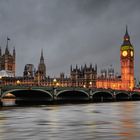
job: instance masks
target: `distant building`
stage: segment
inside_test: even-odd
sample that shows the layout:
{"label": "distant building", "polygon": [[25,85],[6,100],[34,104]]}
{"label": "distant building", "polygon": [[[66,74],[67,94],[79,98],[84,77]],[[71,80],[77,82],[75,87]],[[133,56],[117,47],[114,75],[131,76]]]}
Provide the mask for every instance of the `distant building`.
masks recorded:
{"label": "distant building", "polygon": [[8,74],[6,75],[10,75],[12,77],[16,76],[15,75],[15,71],[16,63],[15,65],[16,55],[15,48],[13,49],[13,53],[12,55],[9,51],[8,45],[8,41],[11,39],[7,38],[7,42],[5,50],[5,53],[3,54],[2,55],[2,51],[0,47],[0,71],[4,71],[3,70]]}
{"label": "distant building", "polygon": [[71,83],[72,86],[81,87],[96,87],[96,83],[97,71],[97,66],[96,64],[94,68],[91,63],[89,67],[85,64],[85,66],[81,66],[80,69],[76,64],[76,66],[74,69],[71,65],[70,75]]}
{"label": "distant building", "polygon": [[26,64],[24,68],[23,77],[28,78],[30,77],[34,77],[35,69],[33,64]]}
{"label": "distant building", "polygon": [[0,77],[14,77],[14,76],[13,72],[5,70],[1,70],[0,73]]}
{"label": "distant building", "polygon": [[44,61],[43,50],[41,52],[40,63],[39,63],[37,71],[36,70],[35,76],[38,81],[43,80],[45,80],[46,76],[46,66]]}

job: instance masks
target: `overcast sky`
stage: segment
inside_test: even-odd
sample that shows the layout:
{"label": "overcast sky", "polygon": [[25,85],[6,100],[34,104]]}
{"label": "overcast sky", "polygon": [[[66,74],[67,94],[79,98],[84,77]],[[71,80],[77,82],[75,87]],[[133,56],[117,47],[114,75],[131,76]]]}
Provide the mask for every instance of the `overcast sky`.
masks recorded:
{"label": "overcast sky", "polygon": [[120,47],[122,43],[125,32],[125,27],[127,23],[128,29],[131,39],[131,41],[135,49],[135,76],[140,78],[140,9],[140,0],[0,0],[0,44],[4,52],[5,48],[7,35],[11,40],[9,43],[9,49],[12,50],[14,45],[16,49],[16,75],[23,75],[24,66],[29,63],[33,64],[37,67],[40,59],[41,49],[44,49],[44,54],[45,62],[47,69],[47,75],[53,76],[58,75],[61,71],[69,75],[70,64],[76,65],[87,64],[93,63],[93,65],[98,64],[98,72],[102,68],[106,68],[113,64],[115,71],[120,73]]}

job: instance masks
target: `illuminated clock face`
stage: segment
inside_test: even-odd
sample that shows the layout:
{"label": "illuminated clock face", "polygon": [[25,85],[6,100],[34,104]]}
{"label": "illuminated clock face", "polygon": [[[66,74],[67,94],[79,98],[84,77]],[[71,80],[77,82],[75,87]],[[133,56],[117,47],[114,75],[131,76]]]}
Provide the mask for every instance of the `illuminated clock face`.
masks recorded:
{"label": "illuminated clock face", "polygon": [[127,51],[123,51],[122,54],[123,56],[127,56]]}
{"label": "illuminated clock face", "polygon": [[130,54],[132,57],[134,55],[133,51],[131,51]]}

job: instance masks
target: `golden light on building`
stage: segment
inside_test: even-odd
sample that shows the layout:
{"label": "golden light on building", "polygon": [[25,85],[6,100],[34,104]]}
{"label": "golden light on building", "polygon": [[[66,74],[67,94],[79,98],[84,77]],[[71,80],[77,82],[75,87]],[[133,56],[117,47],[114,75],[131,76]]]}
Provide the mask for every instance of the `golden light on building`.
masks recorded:
{"label": "golden light on building", "polygon": [[113,84],[113,88],[117,87],[115,86],[117,85]]}

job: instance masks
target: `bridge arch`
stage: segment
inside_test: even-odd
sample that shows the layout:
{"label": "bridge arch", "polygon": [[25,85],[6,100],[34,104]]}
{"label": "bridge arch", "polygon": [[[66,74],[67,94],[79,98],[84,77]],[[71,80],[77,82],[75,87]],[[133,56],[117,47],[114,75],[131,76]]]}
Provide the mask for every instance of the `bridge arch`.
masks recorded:
{"label": "bridge arch", "polygon": [[116,93],[116,101],[126,101],[130,99],[130,97],[128,93],[126,92],[122,92],[124,91]]}
{"label": "bridge arch", "polygon": [[59,92],[56,94],[57,101],[67,101],[65,102],[70,101],[85,101],[89,100],[89,95],[86,91],[82,90],[63,90]]}
{"label": "bridge arch", "polygon": [[50,92],[40,89],[11,89],[13,90],[9,90],[3,93],[1,99],[2,97],[2,99],[6,97],[6,95],[10,93],[11,94],[15,96],[17,102],[19,103],[19,102],[21,103],[23,101],[27,103],[27,102],[30,103],[34,103],[32,102],[37,103],[46,102],[47,104],[47,101],[51,101],[53,100],[53,96]]}
{"label": "bridge arch", "polygon": [[140,93],[132,93],[131,96],[131,100],[137,101],[140,100]]}
{"label": "bridge arch", "polygon": [[99,102],[108,101],[112,101],[113,99],[113,94],[109,91],[96,91],[94,92],[93,92],[92,96],[92,100],[95,102]]}

